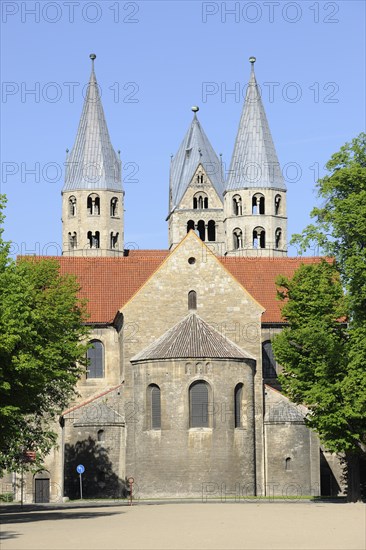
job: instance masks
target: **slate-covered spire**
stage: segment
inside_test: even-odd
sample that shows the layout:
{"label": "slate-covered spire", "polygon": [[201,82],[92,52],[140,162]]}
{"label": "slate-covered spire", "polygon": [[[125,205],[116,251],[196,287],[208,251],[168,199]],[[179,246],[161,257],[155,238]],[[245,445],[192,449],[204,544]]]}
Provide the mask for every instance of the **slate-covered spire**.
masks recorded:
{"label": "slate-covered spire", "polygon": [[193,119],[187,132],[177,152],[171,161],[170,178],[170,202],[169,206],[170,212],[178,205],[191,181],[198,166],[201,163],[206,173],[221,199],[224,191],[224,185],[221,168],[221,164],[197,117],[198,107],[192,108],[194,114]]}
{"label": "slate-covered spire", "polygon": [[226,185],[226,190],[231,190],[247,188],[268,188],[286,190],[286,186],[281,171],[262,101],[260,91],[257,84],[254,69],[255,58],[251,56],[250,61],[252,66],[251,73],[233,153]]}
{"label": "slate-covered spire", "polygon": [[63,191],[81,190],[85,189],[89,190],[106,189],[117,191],[122,191],[121,172],[121,165],[120,160],[112,146],[106,122],[94,69],[95,54],[91,54],[92,68],[82,113],[74,145],[67,159],[65,183]]}

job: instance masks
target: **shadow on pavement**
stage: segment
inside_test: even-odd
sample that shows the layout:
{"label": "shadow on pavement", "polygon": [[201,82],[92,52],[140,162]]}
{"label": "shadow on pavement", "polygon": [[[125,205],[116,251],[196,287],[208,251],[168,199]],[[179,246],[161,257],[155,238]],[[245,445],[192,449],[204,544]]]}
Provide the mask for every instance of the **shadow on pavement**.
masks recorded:
{"label": "shadow on pavement", "polygon": [[11,531],[1,531],[0,534],[0,541],[2,541],[8,539],[13,539],[19,536],[18,533]]}
{"label": "shadow on pavement", "polygon": [[11,524],[15,524],[31,522],[52,520],[73,519],[94,519],[98,517],[104,517],[121,514],[125,512],[98,512],[88,511],[84,510],[74,511],[62,510],[64,511],[57,510],[53,511],[49,510],[45,511],[32,511],[2,514],[1,517],[1,521],[2,525]]}

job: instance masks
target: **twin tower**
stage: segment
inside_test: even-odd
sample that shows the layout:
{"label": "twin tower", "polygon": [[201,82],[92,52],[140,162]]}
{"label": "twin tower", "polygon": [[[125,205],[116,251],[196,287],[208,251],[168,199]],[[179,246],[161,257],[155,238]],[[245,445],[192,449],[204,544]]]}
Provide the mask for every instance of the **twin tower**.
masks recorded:
{"label": "twin tower", "polygon": [[[255,58],[251,57],[251,73],[228,174],[224,175],[222,164],[206,135],[197,117],[198,107],[193,107],[193,120],[176,154],[171,160],[169,192],[169,249],[175,248],[189,230],[193,230],[217,255],[261,257],[278,257],[287,255],[286,187],[280,167],[254,72]],[[63,254],[70,256],[124,256],[124,194],[121,175],[121,161],[112,146],[104,114],[94,70],[95,54],[91,54],[92,70],[74,146],[67,158],[65,184],[62,191],[63,203]]]}

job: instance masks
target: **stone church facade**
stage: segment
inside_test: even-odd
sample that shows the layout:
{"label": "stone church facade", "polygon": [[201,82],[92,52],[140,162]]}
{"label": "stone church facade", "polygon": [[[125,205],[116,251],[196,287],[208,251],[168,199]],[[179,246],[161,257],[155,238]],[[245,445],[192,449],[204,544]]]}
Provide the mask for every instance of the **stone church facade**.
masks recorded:
{"label": "stone church facade", "polygon": [[[88,353],[89,364],[78,385],[79,398],[60,416],[59,445],[46,460],[43,477],[49,481],[50,499],[79,497],[78,464],[84,464],[84,498],[126,496],[126,479],[133,477],[136,494],[141,497],[196,497],[299,496],[320,494],[321,471],[330,480],[325,492],[337,492],[336,476],[326,461],[317,437],[304,425],[305,408],[294,405],[281,392],[277,377],[280,369],[272,355],[271,339],[285,325],[276,296],[275,277],[280,274],[291,276],[301,263],[320,261],[316,258],[287,258],[287,223],[286,190],[254,72],[255,58],[251,58],[251,74],[237,134],[228,179],[223,178],[221,162],[200,124],[195,106],[191,124],[170,166],[168,229],[169,250],[124,250],[123,190],[121,178],[121,160],[112,146],[96,82],[92,53],[92,72],[75,143],[68,156],[68,168],[62,194],[63,256],[59,258],[62,273],[74,273],[79,279],[82,296],[88,299],[91,348]],[[43,496],[33,488],[36,500]]]}

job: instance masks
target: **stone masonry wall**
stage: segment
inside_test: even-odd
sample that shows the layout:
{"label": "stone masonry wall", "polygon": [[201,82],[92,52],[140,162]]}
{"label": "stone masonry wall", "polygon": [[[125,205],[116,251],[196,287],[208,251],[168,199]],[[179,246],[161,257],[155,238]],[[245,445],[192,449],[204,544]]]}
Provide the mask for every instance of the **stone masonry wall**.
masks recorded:
{"label": "stone masonry wall", "polygon": [[[140,496],[175,496],[179,497],[198,496],[203,498],[221,493],[234,494],[238,491],[238,486],[245,487],[246,494],[254,494],[255,483],[253,407],[254,401],[252,366],[247,362],[239,361],[207,360],[186,360],[142,362],[133,365],[134,377],[134,388],[135,422],[129,429],[134,431],[133,459],[129,451],[128,475],[133,475]],[[198,380],[205,380],[209,386],[209,428],[190,428],[189,385]],[[152,429],[149,421],[148,384],[158,384],[161,394],[161,429]],[[234,414],[234,389],[239,382],[243,384],[241,407],[241,425],[235,429]]]}
{"label": "stone masonry wall", "polygon": [[[286,202],[286,192],[270,189],[259,189],[249,189],[234,191],[229,191],[225,194],[224,205],[224,222],[226,238],[226,249],[228,255],[234,255],[256,257],[281,257],[287,255],[287,225]],[[266,240],[265,249],[253,248],[253,230],[257,227],[261,227],[265,230]],[[252,196],[258,193],[265,197],[265,214],[252,214]],[[243,245],[242,249],[234,250],[233,231],[238,228],[242,230],[243,240]],[[234,215],[233,206],[233,197],[238,194],[242,200],[242,215]],[[279,249],[275,249],[275,232],[278,227],[282,231]],[[281,195],[281,204],[278,215],[275,215],[275,199],[276,195]]]}

